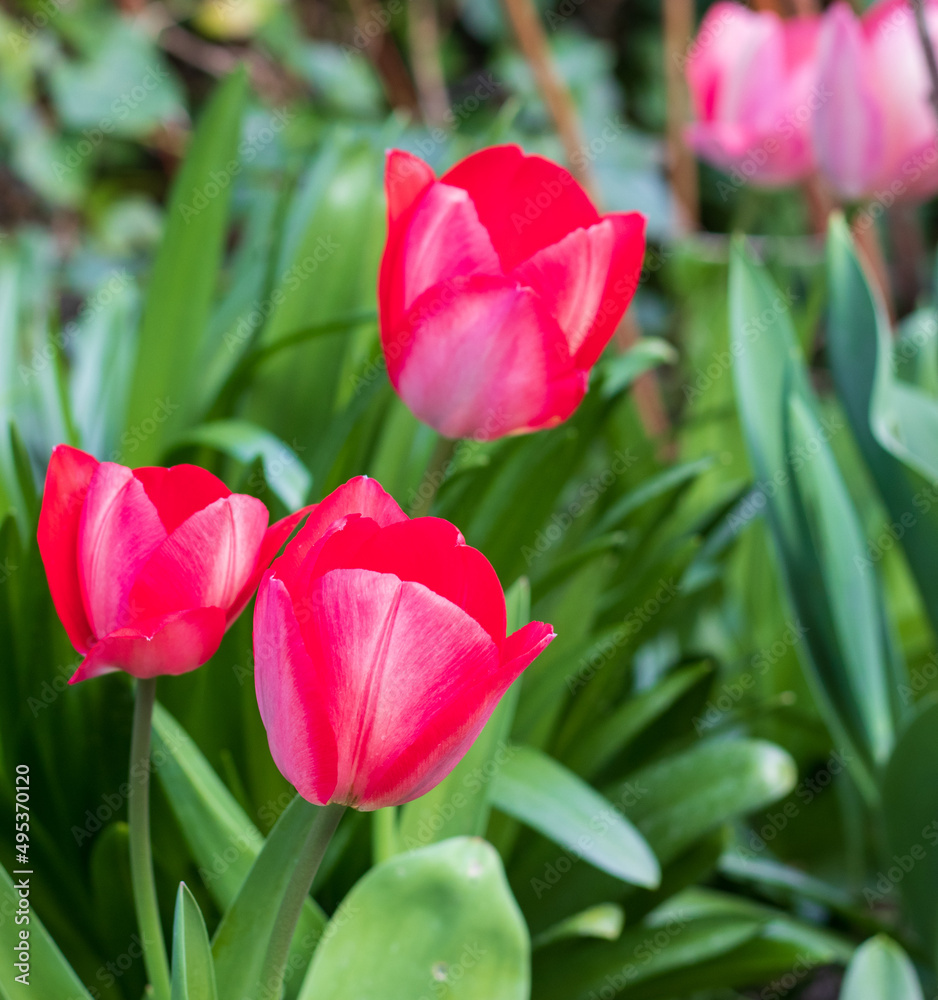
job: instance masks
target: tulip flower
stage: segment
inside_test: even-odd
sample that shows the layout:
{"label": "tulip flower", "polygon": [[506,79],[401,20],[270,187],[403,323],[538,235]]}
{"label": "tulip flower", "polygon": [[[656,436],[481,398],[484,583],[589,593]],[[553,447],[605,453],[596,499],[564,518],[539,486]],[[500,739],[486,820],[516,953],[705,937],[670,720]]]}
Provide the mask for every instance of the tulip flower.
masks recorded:
{"label": "tulip flower", "polygon": [[550,427],[568,418],[584,398],[591,369],[614,331],[637,287],[644,253],[644,218],[636,213],[612,213],[601,217],[570,173],[540,156],[525,156],[517,146],[499,146],[474,153],[437,179],[429,166],[411,154],[393,149],[387,158],[388,235],[380,270],[379,289],[381,340],[391,383],[414,414],[445,436],[483,440]]}
{"label": "tulip flower", "polygon": [[506,638],[506,605],[495,570],[480,552],[468,546],[454,525],[433,517],[409,519],[375,481],[362,477],[343,485],[321,503],[260,582],[254,622],[255,677],[258,703],[275,763],[304,799],[315,804],[337,803],[367,810],[404,803],[425,793],[445,777],[467,751],[509,686],[555,636],[549,625],[533,621]]}
{"label": "tulip flower", "polygon": [[[886,0],[869,8],[862,17],[857,17],[847,3],[838,2],[826,12],[820,41],[819,82],[827,97],[813,118],[813,132],[818,161],[831,184],[844,201],[873,197],[888,205],[899,199],[925,198],[938,190],[938,153],[935,112],[929,101],[931,86],[913,11],[906,0]],[[938,3],[929,2],[924,10],[933,45],[938,45]]]}
{"label": "tulip flower", "polygon": [[736,3],[720,2],[710,8],[689,51],[685,71],[696,119],[686,132],[689,143],[702,158],[731,173],[735,182],[747,182],[769,186],[790,184],[809,175],[814,169],[810,121],[824,97],[817,83],[816,55],[821,18],[805,17],[783,20],[771,11],[754,12]]}
{"label": "tulip flower", "polygon": [[231,493],[215,475],[193,465],[132,469],[110,462],[100,462],[83,451],[61,444],[53,452],[48,470],[38,529],[39,546],[56,610],[74,647],[86,657],[69,682],[73,683],[119,669],[140,678],[188,672],[212,657],[226,631],[250,599],[264,570],[306,511],[300,511],[268,528],[268,509],[258,498]]}

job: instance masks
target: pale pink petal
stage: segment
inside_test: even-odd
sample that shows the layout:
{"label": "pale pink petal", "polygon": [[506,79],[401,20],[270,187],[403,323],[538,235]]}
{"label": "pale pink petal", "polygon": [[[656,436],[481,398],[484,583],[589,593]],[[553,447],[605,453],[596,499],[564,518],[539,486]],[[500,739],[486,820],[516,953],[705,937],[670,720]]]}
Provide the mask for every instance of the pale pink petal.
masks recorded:
{"label": "pale pink petal", "polygon": [[575,355],[595,322],[602,300],[613,255],[615,232],[611,221],[605,220],[589,228],[574,230],[557,243],[543,249],[515,269],[512,275],[519,283],[536,291],[566,336],[571,355]]}
{"label": "pale pink petal", "polygon": [[407,319],[413,336],[400,361],[389,363],[389,375],[398,392],[416,416],[450,438],[471,437],[482,440],[493,439],[527,426],[543,408],[553,381],[568,375],[571,369],[569,350],[561,330],[534,293],[507,280],[476,278],[457,283],[453,295],[438,298],[436,289],[429,290],[415,305]]}
{"label": "pale pink petal", "polygon": [[150,556],[166,540],[166,533],[156,508],[146,493],[143,485],[127,467],[104,461],[98,465],[90,482],[82,513],[78,543],[78,556],[84,605],[95,635],[104,636],[129,623],[126,605],[137,574]]}
{"label": "pale pink petal", "polygon": [[884,166],[886,155],[886,124],[870,74],[871,68],[869,54],[859,22],[845,2],[837,2],[826,14],[821,35],[819,58],[820,68],[819,85],[825,98],[813,117],[813,136],[819,164],[841,197],[851,200],[860,197],[874,184]]}
{"label": "pale pink petal", "polygon": [[171,534],[140,570],[130,596],[129,606],[132,613],[143,618],[192,608],[213,606],[229,610],[253,573],[269,516],[267,509],[260,500],[246,495],[235,494],[219,500],[192,515]]}
{"label": "pale pink petal", "polygon": [[333,525],[351,515],[359,515],[383,526],[407,519],[407,515],[377,481],[366,476],[359,476],[340,486],[318,504],[312,506],[306,522],[276,563],[277,576],[287,581],[294,576],[314,546],[320,541]]}
{"label": "pale pink petal", "polygon": [[[374,809],[374,796],[410,798],[409,791],[445,757],[449,767],[454,747],[470,742],[510,682],[500,674],[498,647],[472,617],[418,583],[402,582],[395,576],[360,570],[335,570],[316,580],[314,600],[316,627],[309,634],[316,644],[307,651],[326,681],[330,727],[336,735],[338,748],[338,775],[334,799]],[[434,755],[423,755],[404,769],[396,764],[416,740],[426,738],[428,729],[433,731]]]}
{"label": "pale pink petal", "polygon": [[96,643],[68,683],[75,683],[118,670],[124,671],[138,678],[151,678],[162,675],[178,675],[195,669],[207,661],[217,650],[225,631],[225,614],[220,608],[198,608],[156,619],[138,622],[135,627],[118,629]]}
{"label": "pale pink petal", "polygon": [[272,571],[261,582],[255,607],[254,627],[255,682],[259,710],[267,732],[272,756],[280,771],[305,799],[316,804],[324,805],[332,798],[336,787],[337,765],[336,740],[329,723],[327,705],[331,695],[321,664],[311,661],[304,644],[289,596],[283,582],[273,577]]}
{"label": "pale pink petal", "polygon": [[97,460],[87,453],[63,444],[54,449],[48,467],[37,533],[39,547],[56,611],[72,643],[80,653],[86,653],[94,642],[94,635],[83,604],[78,561],[78,540],[82,509],[89,485],[98,464]]}

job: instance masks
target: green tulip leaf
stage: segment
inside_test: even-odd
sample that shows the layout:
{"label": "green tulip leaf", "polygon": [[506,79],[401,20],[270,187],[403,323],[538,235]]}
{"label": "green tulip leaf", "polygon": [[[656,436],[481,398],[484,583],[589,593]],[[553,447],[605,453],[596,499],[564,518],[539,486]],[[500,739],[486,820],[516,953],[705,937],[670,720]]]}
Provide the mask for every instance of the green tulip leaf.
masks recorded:
{"label": "green tulip leaf", "polygon": [[901,947],[885,935],[879,935],[867,941],[857,949],[847,969],[840,991],[839,1000],[923,1000],[923,994],[912,963]]}
{"label": "green tulip leaf", "polygon": [[180,883],[177,897],[173,933],[172,976],[172,1000],[218,1000],[211,947],[203,918],[196,901],[184,883]]}
{"label": "green tulip leaf", "polygon": [[316,952],[300,994],[300,1000],[412,1000],[445,996],[450,1000],[529,1000],[529,945],[528,932],[506,882],[499,857],[490,844],[478,838],[455,838],[386,860],[367,873],[350,892],[333,917]]}

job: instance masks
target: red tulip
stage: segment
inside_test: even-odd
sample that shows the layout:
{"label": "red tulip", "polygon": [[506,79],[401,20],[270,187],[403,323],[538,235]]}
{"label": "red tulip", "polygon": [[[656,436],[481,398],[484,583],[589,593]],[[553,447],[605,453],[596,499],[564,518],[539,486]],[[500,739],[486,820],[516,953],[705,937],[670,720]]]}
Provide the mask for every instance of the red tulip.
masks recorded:
{"label": "red tulip", "polygon": [[686,75],[697,119],[688,130],[688,141],[702,158],[733,174],[734,181],[771,185],[789,184],[809,175],[815,166],[811,139],[811,117],[825,99],[817,84],[817,52],[820,21],[819,16],[782,20],[772,11],[754,12],[737,3],[719,2],[710,8],[688,53]]}
{"label": "red tulip", "polygon": [[637,287],[644,253],[644,218],[636,213],[600,215],[570,173],[540,156],[525,156],[516,145],[488,148],[465,159],[437,180],[429,165],[409,153],[392,150],[387,160],[388,237],[381,265],[379,291],[382,346],[392,384],[412,412],[444,435],[484,440],[553,426],[571,416],[586,392],[590,370],[611,337]]}
{"label": "red tulip", "polygon": [[[859,19],[845,2],[836,3],[825,13],[820,50],[820,83],[828,97],[814,118],[814,139],[819,162],[835,190],[845,201],[871,196],[888,205],[900,198],[925,198],[938,190],[938,150],[935,113],[929,101],[931,85],[912,7],[906,0],[886,0],[871,6]],[[932,0],[925,7],[926,21],[933,45],[938,44],[938,4]]]}
{"label": "red tulip", "polygon": [[554,637],[551,626],[534,621],[506,638],[506,605],[498,578],[483,554],[468,546],[454,525],[433,517],[410,520],[375,481],[362,477],[343,485],[322,502],[261,581],[255,612],[255,679],[259,707],[276,765],[303,797],[314,804],[341,803],[367,810],[406,802],[425,793],[448,774],[471,745],[507,688]]}
{"label": "red tulip", "polygon": [[141,678],[192,671],[215,654],[225,631],[248,602],[261,575],[307,510],[300,511],[267,528],[269,513],[260,499],[231,493],[217,477],[193,465],[131,469],[111,462],[99,462],[89,454],[64,444],[54,448],[48,470],[38,529],[38,542],[55,607],[74,647],[85,656],[71,683],[120,669]]}

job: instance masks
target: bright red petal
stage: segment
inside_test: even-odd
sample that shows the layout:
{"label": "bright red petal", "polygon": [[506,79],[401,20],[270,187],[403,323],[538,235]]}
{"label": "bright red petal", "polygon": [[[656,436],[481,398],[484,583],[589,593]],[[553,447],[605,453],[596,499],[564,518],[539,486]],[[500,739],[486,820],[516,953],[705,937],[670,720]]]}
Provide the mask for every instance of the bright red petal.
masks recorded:
{"label": "bright red petal", "polygon": [[203,468],[186,463],[169,468],[155,467],[143,467],[133,470],[133,474],[143,485],[147,495],[157,509],[167,534],[172,533],[178,526],[195,512],[208,506],[216,500],[229,496],[231,492],[221,480]]}
{"label": "bright red petal", "polygon": [[138,678],[150,678],[163,675],[178,675],[195,669],[207,661],[217,650],[225,631],[225,614],[220,608],[198,608],[153,620],[138,622],[135,627],[118,629],[95,644],[68,683],[75,683],[118,670],[122,670]]}
{"label": "bright red petal", "polygon": [[277,576],[282,580],[292,579],[310,551],[335,523],[350,515],[357,514],[372,520],[382,527],[403,520],[407,520],[407,515],[377,481],[364,475],[352,479],[335,490],[318,504],[312,507],[307,521],[278,560],[276,566]]}
{"label": "bright red petal", "polygon": [[146,618],[199,607],[220,607],[227,610],[233,606],[239,594],[253,574],[270,515],[261,500],[245,495],[233,494],[196,512],[172,533],[139,571],[129,602],[133,614]]}
{"label": "bright red petal", "polygon": [[139,570],[166,539],[166,533],[156,508],[146,493],[143,485],[127,467],[108,462],[99,464],[91,479],[83,509],[78,540],[78,555],[83,601],[95,634],[103,637],[130,623],[132,612],[128,612],[127,601]]}
{"label": "bright red petal", "polygon": [[348,565],[381,573],[392,573],[402,580],[420,583],[466,612],[484,628],[499,647],[505,641],[506,615],[504,595],[495,570],[481,552],[467,545],[456,527],[442,518],[424,517],[392,525],[373,534],[356,553]]}
{"label": "bright red petal", "polygon": [[267,575],[260,585],[254,615],[255,682],[259,710],[267,732],[272,756],[280,771],[307,801],[322,805],[331,799],[336,786],[337,763],[336,741],[328,720],[326,701],[329,692],[319,666],[314,664],[307,653],[287,590],[280,580]]}
{"label": "bright red petal", "polygon": [[82,600],[78,560],[78,540],[82,509],[89,484],[99,463],[91,455],[66,445],[58,445],[53,451],[48,468],[37,534],[39,547],[56,611],[72,643],[80,653],[86,653],[94,642],[94,636]]}
{"label": "bright red petal", "polygon": [[599,221],[599,216],[587,195],[567,170],[540,156],[525,156],[518,146],[508,145],[486,148],[462,160],[441,178],[441,183],[464,188],[471,196],[483,225],[488,231],[506,274],[540,250],[558,242],[574,229],[590,227]]}
{"label": "bright red petal", "polygon": [[390,150],[386,156],[385,187],[387,203],[387,235],[379,273],[379,294],[380,326],[383,333],[392,328],[394,319],[402,311],[403,287],[400,271],[401,246],[414,210],[425,192],[435,182],[435,176],[431,168],[416,156],[399,150]]}

